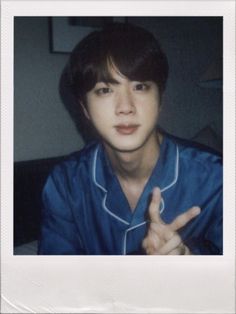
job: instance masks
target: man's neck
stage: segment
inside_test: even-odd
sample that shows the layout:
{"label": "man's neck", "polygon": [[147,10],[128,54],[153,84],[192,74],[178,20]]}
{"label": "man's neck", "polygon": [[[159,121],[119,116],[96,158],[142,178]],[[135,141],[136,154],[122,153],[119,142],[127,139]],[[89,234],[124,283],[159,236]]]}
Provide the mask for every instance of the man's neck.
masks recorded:
{"label": "man's neck", "polygon": [[146,145],[135,151],[131,152],[120,152],[110,148],[111,147],[106,147],[107,152],[113,168],[118,178],[121,180],[139,183],[146,182],[151,175],[152,171],[156,164],[159,157],[160,145],[163,137],[159,134],[155,134],[149,141]]}
{"label": "man's neck", "polygon": [[120,183],[122,189],[127,199],[130,206],[131,211],[134,211],[136,207],[144,188],[147,183],[156,164],[158,160],[160,152],[160,144],[162,141],[162,136],[155,133],[144,146],[135,151],[129,152],[121,152],[117,151],[106,145],[105,146],[107,152],[113,168]]}

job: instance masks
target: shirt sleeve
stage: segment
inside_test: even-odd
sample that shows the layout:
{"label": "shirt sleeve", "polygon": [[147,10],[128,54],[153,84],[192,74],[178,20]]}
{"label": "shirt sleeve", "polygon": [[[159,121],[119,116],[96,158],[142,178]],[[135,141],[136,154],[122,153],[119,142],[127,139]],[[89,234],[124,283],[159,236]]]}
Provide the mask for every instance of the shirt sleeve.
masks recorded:
{"label": "shirt sleeve", "polygon": [[[208,185],[203,188],[203,190],[206,194],[206,197],[204,201],[200,206],[202,210],[201,214],[193,220],[193,223],[189,223],[190,227],[188,231],[187,239],[185,242],[188,247],[193,254],[198,255],[223,255],[223,204],[221,180],[220,176],[217,182],[215,177],[211,184],[210,180],[207,181]],[[211,185],[214,185],[218,185],[216,189],[212,188]],[[208,187],[209,185],[209,190],[207,194],[206,192]]]}
{"label": "shirt sleeve", "polygon": [[206,212],[210,214],[205,216],[209,218],[205,220],[208,222],[208,227],[206,230],[204,238],[205,238],[205,248],[203,251],[204,254],[217,255],[223,255],[223,196],[222,185],[223,187],[222,180],[222,167],[219,162],[217,169],[214,171],[214,175],[212,175],[212,179],[210,181],[210,173],[207,183],[211,192],[209,192],[207,209]]}
{"label": "shirt sleeve", "polygon": [[209,254],[218,255],[222,255],[223,253],[223,205],[222,194],[219,196],[218,207],[216,206],[211,222],[211,224],[205,236],[206,242],[206,252]]}
{"label": "shirt sleeve", "polygon": [[54,169],[53,173],[48,178],[43,190],[42,197],[42,201],[43,205],[42,212],[41,230],[38,249],[38,255],[77,255],[84,254],[83,245],[70,207],[66,182],[62,171],[59,167]]}

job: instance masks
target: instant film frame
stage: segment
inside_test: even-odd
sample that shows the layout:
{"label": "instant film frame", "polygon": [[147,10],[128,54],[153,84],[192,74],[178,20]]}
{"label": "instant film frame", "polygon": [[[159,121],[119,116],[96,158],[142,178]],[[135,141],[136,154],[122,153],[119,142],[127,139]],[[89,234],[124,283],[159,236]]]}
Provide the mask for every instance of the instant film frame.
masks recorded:
{"label": "instant film frame", "polygon": [[[2,234],[1,257],[1,294],[1,313],[92,313],[144,313],[235,313],[235,307],[235,200],[235,154],[235,136],[234,132],[235,116],[235,22],[234,8],[235,1],[142,1],[40,1],[36,2],[24,1],[2,1],[2,65],[1,96],[2,104],[1,179],[1,230]],[[120,16],[222,16],[224,21],[224,187],[224,256],[189,256],[157,257],[133,256],[128,257],[116,256],[14,256],[12,251],[13,233],[13,114],[13,17],[18,16],[74,16],[76,11],[81,16],[95,15]]]}
{"label": "instant film frame", "polygon": [[[59,163],[63,158],[59,152],[55,153],[55,143],[67,156],[71,151],[81,149],[84,145],[77,145],[77,138],[88,136],[91,127],[85,125],[86,121],[81,111],[81,120],[74,116],[71,104],[71,96],[64,86],[59,92],[57,86],[60,80],[60,73],[68,59],[69,55],[76,43],[93,30],[101,28],[101,24],[105,24],[118,19],[113,17],[43,17],[39,16],[27,17],[16,16],[14,20],[14,254],[21,255],[31,255],[37,253],[37,239],[40,227],[41,201],[42,188],[49,173],[55,164]],[[175,135],[182,130],[182,137],[193,140],[204,140],[214,147],[222,152],[222,132],[223,108],[222,104],[223,80],[222,68],[223,58],[223,17],[208,16],[192,17],[141,16],[131,17],[120,18],[118,22],[140,24],[151,30],[159,37],[169,60],[170,68],[170,73],[162,102],[162,114],[161,125],[165,131],[171,126]],[[72,138],[70,129],[66,128],[65,116],[67,115],[66,108],[71,112],[71,117],[78,127],[78,132]],[[58,103],[60,91],[64,90],[63,104]],[[67,144],[62,141],[64,132],[70,139]],[[35,149],[35,143],[39,147],[41,159]],[[49,159],[47,149],[52,148],[51,153],[53,157]],[[57,123],[61,126],[61,131],[56,128]],[[77,112],[81,109],[75,104]],[[74,126],[70,118],[69,125]]]}

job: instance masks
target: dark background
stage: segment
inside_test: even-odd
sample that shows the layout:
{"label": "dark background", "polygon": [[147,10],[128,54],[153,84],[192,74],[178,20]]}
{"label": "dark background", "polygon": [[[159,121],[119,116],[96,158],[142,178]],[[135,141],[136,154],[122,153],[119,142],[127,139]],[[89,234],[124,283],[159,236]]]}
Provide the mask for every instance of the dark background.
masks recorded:
{"label": "dark background", "polygon": [[[25,243],[36,240],[39,231],[41,202],[41,190],[47,176],[53,165],[70,152],[80,149],[84,144],[83,137],[78,132],[59,95],[59,82],[64,67],[70,55],[53,47],[56,39],[55,26],[53,30],[53,19],[49,17],[15,17],[14,38],[14,172],[14,240],[16,246]],[[164,95],[160,124],[166,131],[184,138],[198,141],[222,152],[223,110],[222,105],[222,59],[223,55],[222,46],[223,21],[221,17],[129,17],[124,20],[144,27],[153,32],[160,41],[162,48],[166,52],[169,62],[170,72],[166,91]],[[79,36],[84,27],[91,26],[99,27],[99,20],[93,20],[91,25],[90,19],[80,21],[72,19],[72,23],[68,24],[74,29],[68,33],[74,38],[77,31]],[[71,38],[66,39],[67,32],[61,29],[57,40],[63,44],[70,42]]]}

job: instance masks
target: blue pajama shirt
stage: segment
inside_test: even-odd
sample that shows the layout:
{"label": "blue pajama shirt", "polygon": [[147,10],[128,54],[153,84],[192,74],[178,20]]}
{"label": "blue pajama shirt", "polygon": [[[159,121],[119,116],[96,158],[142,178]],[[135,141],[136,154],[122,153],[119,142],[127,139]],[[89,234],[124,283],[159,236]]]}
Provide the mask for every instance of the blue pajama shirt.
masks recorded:
{"label": "blue pajama shirt", "polygon": [[160,156],[146,185],[134,211],[131,211],[127,200],[115,175],[101,143],[95,142],[86,146],[84,149],[69,156],[67,160],[56,166],[48,178],[43,191],[43,205],[41,235],[39,245],[38,254],[53,255],[115,255],[144,254],[141,245],[147,231],[148,225],[147,211],[152,191],[155,186],[160,187],[162,194],[160,213],[164,222],[170,223],[179,215],[195,205],[201,207],[201,213],[178,231],[183,241],[193,254],[204,255],[217,255],[222,254],[222,162],[220,157],[209,152],[187,145],[183,141],[165,134],[160,149]]}

